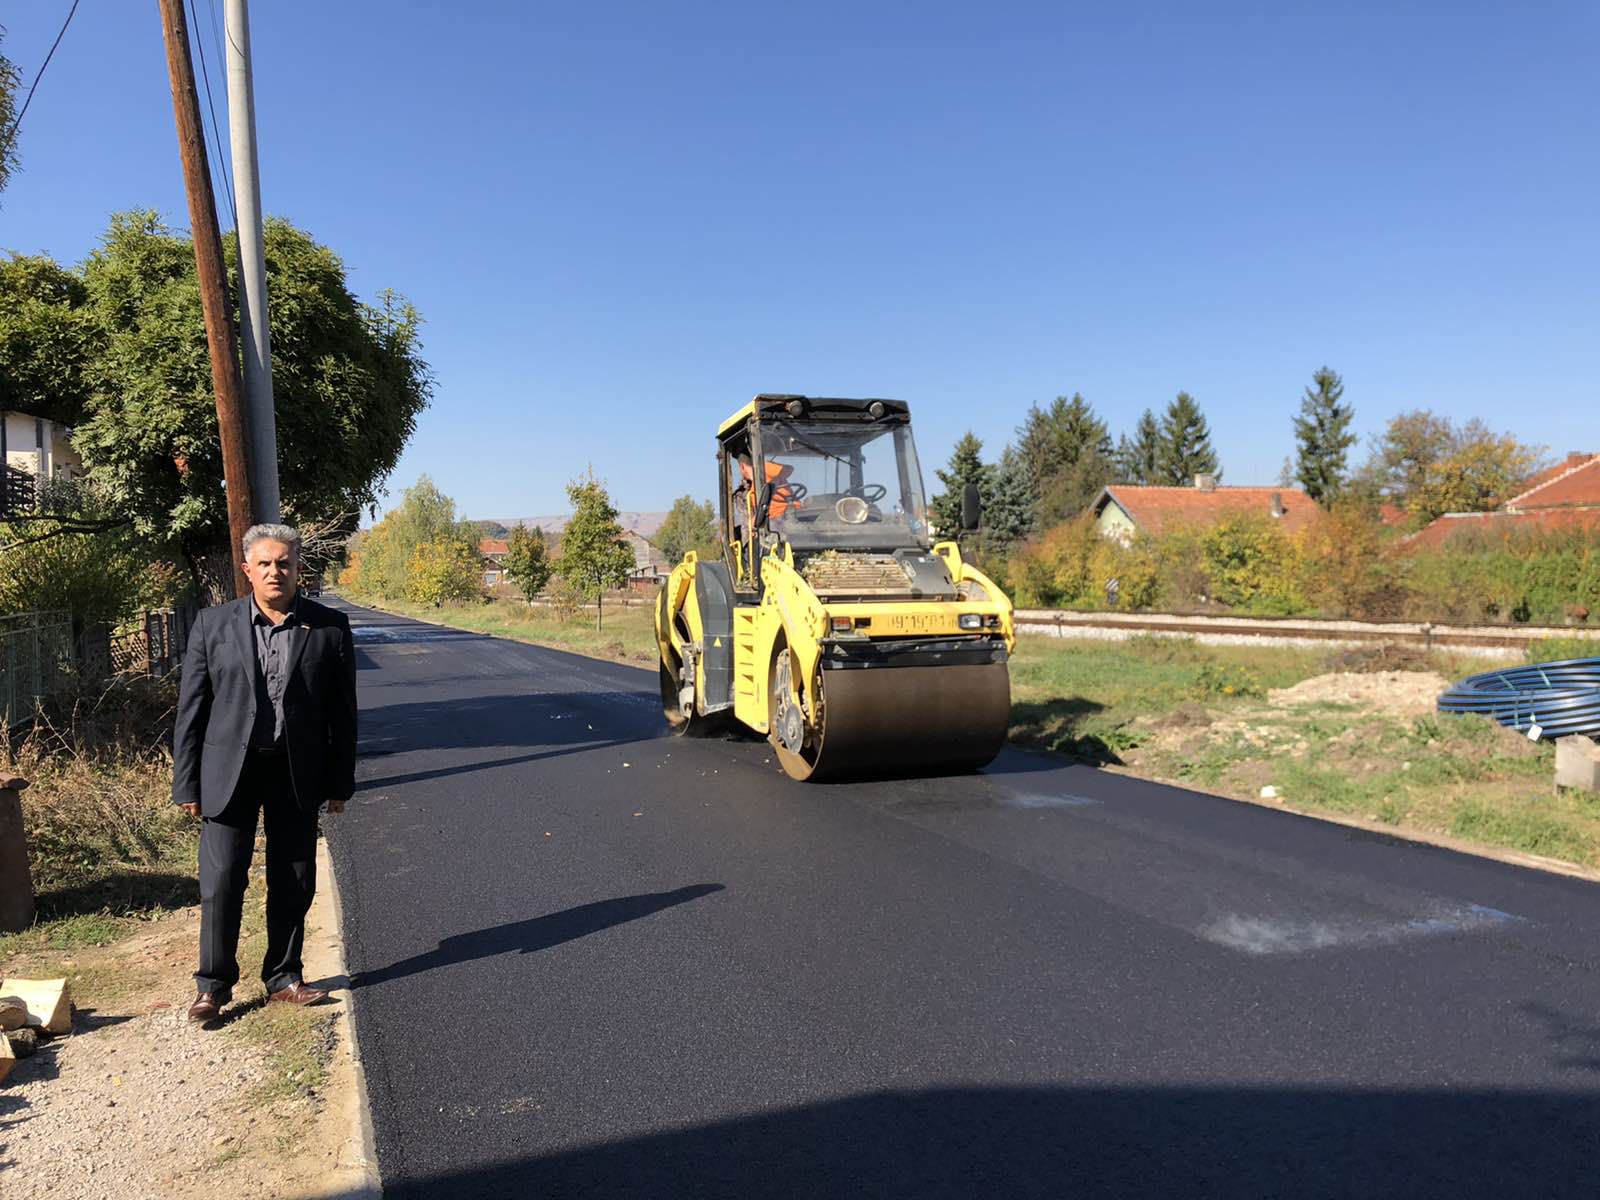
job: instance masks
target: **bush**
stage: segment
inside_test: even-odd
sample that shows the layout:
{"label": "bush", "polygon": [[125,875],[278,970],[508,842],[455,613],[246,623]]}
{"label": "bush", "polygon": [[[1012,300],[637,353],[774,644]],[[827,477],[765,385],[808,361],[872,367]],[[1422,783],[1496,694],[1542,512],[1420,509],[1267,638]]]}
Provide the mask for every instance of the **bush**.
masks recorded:
{"label": "bush", "polygon": [[[0,552],[0,613],[61,609],[70,611],[75,621],[118,624],[143,610],[167,607],[184,590],[182,578],[171,564],[154,562],[143,546],[126,531],[98,533],[66,533]],[[24,536],[20,528],[0,527],[0,542]]]}
{"label": "bush", "polygon": [[1283,533],[1282,526],[1263,516],[1239,516],[1225,519],[1204,533],[1200,547],[1214,589],[1213,596],[1221,604],[1279,616],[1302,610],[1307,606],[1300,586],[1300,558],[1294,543]]}

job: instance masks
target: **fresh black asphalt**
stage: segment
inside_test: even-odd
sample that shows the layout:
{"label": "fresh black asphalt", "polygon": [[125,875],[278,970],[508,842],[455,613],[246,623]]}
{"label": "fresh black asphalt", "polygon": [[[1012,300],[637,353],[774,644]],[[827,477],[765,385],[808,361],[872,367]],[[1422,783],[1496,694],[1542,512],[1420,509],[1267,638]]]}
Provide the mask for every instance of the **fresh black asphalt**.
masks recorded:
{"label": "fresh black asphalt", "polygon": [[817,786],[789,782],[761,741],[672,739],[659,715],[655,673],[346,607],[358,628],[362,758],[350,811],[326,821],[339,884],[356,1022],[387,1197],[1600,1196],[1600,886],[1011,751],[979,775]]}

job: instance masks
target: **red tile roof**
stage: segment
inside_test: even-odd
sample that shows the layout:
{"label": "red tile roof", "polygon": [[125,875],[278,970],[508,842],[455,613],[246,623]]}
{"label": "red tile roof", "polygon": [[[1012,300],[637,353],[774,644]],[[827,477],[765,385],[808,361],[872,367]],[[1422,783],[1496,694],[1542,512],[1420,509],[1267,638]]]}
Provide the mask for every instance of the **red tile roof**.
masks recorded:
{"label": "red tile roof", "polygon": [[1516,511],[1572,505],[1600,505],[1600,454],[1573,454],[1562,463],[1537,474],[1527,481],[1522,492],[1508,500],[1503,506],[1507,510]]}
{"label": "red tile roof", "polygon": [[1588,532],[1600,534],[1600,505],[1591,507],[1553,508],[1534,509],[1530,511],[1448,514],[1437,519],[1403,543],[1407,549],[1436,548],[1452,538],[1473,532],[1507,538],[1520,534],[1541,534],[1571,532]]}
{"label": "red tile roof", "polygon": [[509,550],[509,546],[507,540],[488,538],[482,538],[478,546],[480,554],[486,557],[507,554]]}
{"label": "red tile roof", "polygon": [[1194,487],[1110,485],[1093,508],[1097,516],[1108,498],[1115,501],[1144,533],[1158,535],[1179,527],[1212,525],[1228,517],[1253,513],[1270,518],[1275,495],[1285,511],[1282,521],[1286,532],[1294,533],[1314,522],[1321,511],[1317,505],[1303,490],[1283,487],[1219,487],[1209,492]]}

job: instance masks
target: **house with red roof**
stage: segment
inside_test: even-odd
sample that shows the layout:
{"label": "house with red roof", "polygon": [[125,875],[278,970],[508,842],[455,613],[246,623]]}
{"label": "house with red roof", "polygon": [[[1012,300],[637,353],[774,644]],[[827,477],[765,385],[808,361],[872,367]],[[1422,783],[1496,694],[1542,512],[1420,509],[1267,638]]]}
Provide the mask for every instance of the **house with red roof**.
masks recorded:
{"label": "house with red roof", "polygon": [[479,541],[478,549],[482,562],[484,584],[488,587],[493,587],[505,578],[504,561],[509,551],[509,544],[505,539],[484,538]]}
{"label": "house with red roof", "polygon": [[1406,541],[1407,548],[1430,548],[1440,546],[1453,538],[1469,532],[1505,537],[1525,533],[1538,534],[1576,531],[1600,535],[1600,453],[1574,452],[1559,464],[1538,473],[1525,482],[1522,490],[1491,513],[1445,513]]}
{"label": "house with red roof", "polygon": [[1179,528],[1206,528],[1230,517],[1255,514],[1281,523],[1287,533],[1299,532],[1317,520],[1321,509],[1303,490],[1289,487],[1219,486],[1212,475],[1199,475],[1192,486],[1151,486],[1112,484],[1103,489],[1090,509],[1100,535],[1127,543],[1137,534],[1157,536]]}

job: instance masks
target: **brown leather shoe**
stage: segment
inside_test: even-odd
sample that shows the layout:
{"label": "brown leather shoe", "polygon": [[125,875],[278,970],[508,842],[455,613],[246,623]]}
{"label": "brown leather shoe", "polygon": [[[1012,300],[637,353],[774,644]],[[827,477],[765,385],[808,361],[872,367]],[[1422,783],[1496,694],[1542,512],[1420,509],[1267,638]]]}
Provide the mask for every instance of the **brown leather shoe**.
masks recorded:
{"label": "brown leather shoe", "polygon": [[310,987],[302,982],[297,982],[268,995],[268,1002],[283,1002],[303,1006],[316,1004],[327,999],[329,995],[327,991]]}
{"label": "brown leather shoe", "polygon": [[187,1011],[188,1019],[193,1022],[206,1023],[214,1020],[219,1016],[221,1008],[231,1001],[231,992],[223,990],[215,992],[200,992]]}

